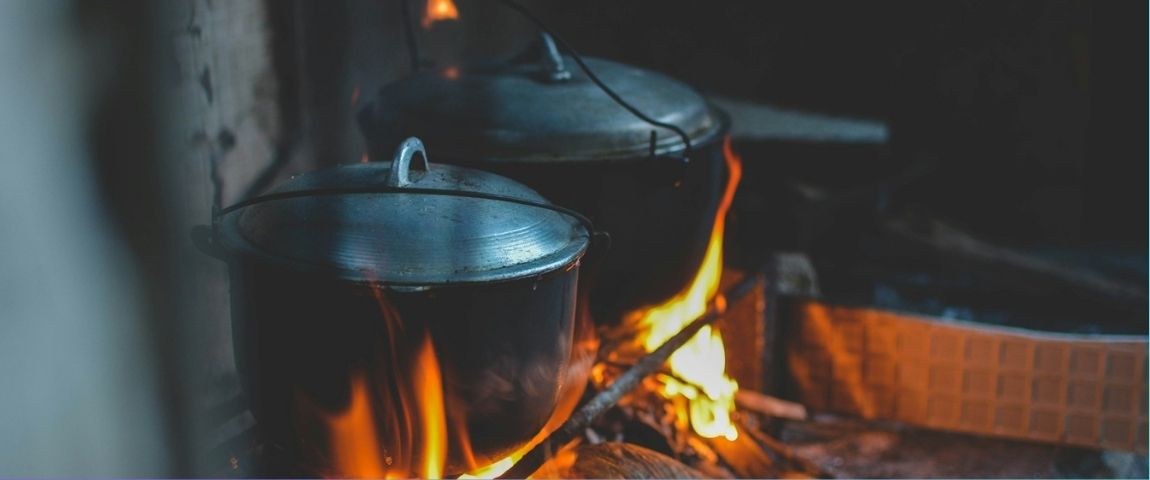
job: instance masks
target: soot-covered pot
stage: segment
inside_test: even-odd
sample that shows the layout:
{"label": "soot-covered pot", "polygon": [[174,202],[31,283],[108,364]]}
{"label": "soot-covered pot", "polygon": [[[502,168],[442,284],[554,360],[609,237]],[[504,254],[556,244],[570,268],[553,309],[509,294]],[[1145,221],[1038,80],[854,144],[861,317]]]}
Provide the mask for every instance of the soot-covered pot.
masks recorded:
{"label": "soot-covered pot", "polygon": [[382,88],[377,97],[360,111],[359,122],[373,158],[383,159],[397,140],[415,134],[438,146],[436,154],[438,161],[485,169],[525,183],[552,201],[585,214],[612,237],[612,246],[594,280],[590,296],[597,323],[612,323],[630,309],[662,302],[685,288],[701,264],[727,173],[724,167],[723,142],[729,123],[726,116],[689,87],[661,74],[602,59],[585,58],[586,65],[624,100],[655,120],[677,126],[685,136],[643,121],[607,96],[583,71],[571,67],[573,58],[559,55],[545,35],[536,52],[509,60],[421,71]]}
{"label": "soot-covered pot", "polygon": [[227,208],[218,221],[211,249],[230,264],[236,360],[254,412],[264,433],[317,470],[349,475],[338,464],[349,424],[340,421],[365,409],[372,428],[364,438],[376,438],[379,460],[405,474],[419,473],[398,463],[419,463],[438,417],[447,432],[446,474],[464,472],[503,456],[531,439],[547,420],[565,388],[582,388],[563,384],[571,347],[576,288],[581,258],[589,246],[590,232],[586,220],[554,207],[533,190],[500,176],[466,168],[428,163],[419,139],[404,139],[392,162],[347,165],[297,176],[268,195]]}

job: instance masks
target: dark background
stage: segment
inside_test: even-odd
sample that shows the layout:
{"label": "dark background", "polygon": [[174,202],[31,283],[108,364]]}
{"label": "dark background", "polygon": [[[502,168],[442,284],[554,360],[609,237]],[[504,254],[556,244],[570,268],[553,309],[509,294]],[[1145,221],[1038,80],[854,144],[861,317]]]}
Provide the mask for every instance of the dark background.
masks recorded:
{"label": "dark background", "polygon": [[[365,151],[353,117],[363,100],[410,71],[399,0],[234,0],[17,2],[1,1],[4,45],[0,119],[23,130],[5,137],[9,160],[0,238],[8,255],[0,271],[3,326],[0,364],[10,367],[0,407],[6,466],[19,459],[14,475],[217,476],[236,433],[250,426],[234,374],[225,265],[196,251],[187,237],[190,227],[209,223],[212,203],[230,204],[306,170],[359,160]],[[524,4],[583,53],[664,72],[713,95],[796,110],[884,122],[891,133],[886,144],[820,144],[782,141],[736,143],[746,171],[728,230],[755,251],[804,250],[817,262],[858,257],[849,247],[875,216],[918,208],[992,242],[1030,252],[1053,248],[1091,260],[1116,256],[1142,270],[1126,280],[1146,285],[1146,3],[1134,1],[792,1],[523,0]],[[416,31],[423,62],[446,65],[492,55],[514,55],[536,38],[533,26],[494,0],[456,0],[463,18]],[[846,196],[849,207],[821,219],[829,228],[811,228],[793,195],[796,182],[829,192],[863,191],[924,164],[932,167],[891,194]],[[72,421],[77,398],[97,417],[122,428]],[[1015,294],[977,280],[963,282],[1013,301]],[[1084,304],[1079,318],[1104,318],[1094,304]],[[34,411],[10,407],[15,400],[44,408]],[[819,271],[825,286],[839,265]],[[31,443],[21,428],[45,434]],[[810,242],[821,234],[840,243]],[[162,458],[143,447],[166,451],[171,458]],[[1146,314],[1130,315],[1144,329]],[[409,0],[419,16],[425,2]],[[93,437],[107,444],[92,450]]]}
{"label": "dark background", "polygon": [[[671,74],[709,92],[809,111],[885,120],[891,127],[890,157],[896,165],[935,158],[940,168],[904,193],[905,201],[921,203],[975,231],[1009,243],[1124,247],[1144,251],[1147,244],[1145,108],[1146,63],[1145,3],[1066,1],[1016,2],[925,2],[903,1],[855,2],[721,2],[595,1],[546,3],[537,14],[586,54],[607,57]],[[746,158],[748,162],[803,163],[802,158]],[[824,172],[824,181],[835,181],[833,172]]]}
{"label": "dark background", "polygon": [[[1017,245],[1084,246],[1144,251],[1147,244],[1145,117],[1145,3],[1129,1],[1092,2],[1071,0],[998,2],[834,1],[781,2],[765,1],[689,2],[685,1],[525,0],[520,2],[585,55],[603,57],[666,73],[711,94],[818,113],[881,120],[890,127],[890,143],[881,149],[804,149],[784,144],[762,151],[746,147],[750,184],[756,175],[780,176],[800,171],[815,183],[843,186],[884,179],[922,161],[935,165],[931,174],[899,192],[899,202],[920,205],[991,239]],[[320,157],[336,163],[358,159],[362,147],[350,136],[346,100],[356,87],[367,96],[410,70],[398,1],[339,0],[331,2],[274,2],[269,4],[277,47],[294,49],[282,81],[299,83],[298,107],[314,119],[299,132],[312,139]],[[533,41],[535,30],[527,20],[493,0],[456,0],[462,19],[416,29],[423,64],[444,65],[495,55],[512,55]],[[424,2],[411,1],[418,24]]]}

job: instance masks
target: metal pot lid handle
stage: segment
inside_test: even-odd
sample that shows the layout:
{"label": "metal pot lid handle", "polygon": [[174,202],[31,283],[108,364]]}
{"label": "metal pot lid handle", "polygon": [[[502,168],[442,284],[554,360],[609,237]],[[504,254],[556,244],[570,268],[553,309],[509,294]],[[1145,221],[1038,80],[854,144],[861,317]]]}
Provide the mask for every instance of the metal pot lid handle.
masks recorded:
{"label": "metal pot lid handle", "polygon": [[540,40],[543,53],[543,63],[547,78],[550,82],[561,82],[569,80],[572,74],[566,68],[562,57],[552,37],[545,32],[540,32]]}
{"label": "metal pot lid handle", "polygon": [[423,165],[423,171],[430,171],[430,166],[425,148],[421,140],[415,137],[408,137],[398,146],[394,155],[386,185],[390,187],[406,187],[413,183],[409,178],[411,158],[418,153]]}

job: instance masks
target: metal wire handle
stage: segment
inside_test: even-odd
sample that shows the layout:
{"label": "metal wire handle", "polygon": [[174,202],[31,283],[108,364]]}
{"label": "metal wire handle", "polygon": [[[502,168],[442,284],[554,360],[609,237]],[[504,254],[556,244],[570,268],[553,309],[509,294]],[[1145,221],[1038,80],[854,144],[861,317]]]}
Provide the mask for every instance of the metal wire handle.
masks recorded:
{"label": "metal wire handle", "polygon": [[568,53],[588,78],[615,102],[639,119],[651,125],[671,130],[680,137],[684,145],[684,157],[689,159],[692,148],[690,138],[682,129],[675,125],[657,120],[647,115],[626,101],[599,79],[585,63],[577,51],[560,36],[550,29],[540,20],[524,7],[512,0],[498,0],[505,6],[519,13],[551,37]]}

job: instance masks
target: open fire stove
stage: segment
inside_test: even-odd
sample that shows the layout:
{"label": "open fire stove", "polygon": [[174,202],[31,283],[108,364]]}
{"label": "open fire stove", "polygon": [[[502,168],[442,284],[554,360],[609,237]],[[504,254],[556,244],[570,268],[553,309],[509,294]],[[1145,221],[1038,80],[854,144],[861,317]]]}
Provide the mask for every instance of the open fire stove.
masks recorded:
{"label": "open fire stove", "polygon": [[[803,255],[742,255],[758,261],[725,272],[726,232],[744,166],[731,145],[731,116],[680,82],[648,70],[581,55],[516,2],[501,2],[541,28],[536,41],[517,54],[437,67],[422,64],[408,20],[413,72],[361,101],[357,117],[368,150],[361,163],[300,175],[284,185],[220,210],[211,228],[199,231],[201,247],[230,264],[238,367],[257,423],[257,436],[229,447],[229,469],[247,473],[347,477],[776,477],[834,477],[835,470],[780,441],[780,420],[807,421],[807,407],[983,434],[1036,438],[1035,428],[1073,444],[1098,445],[1145,451],[1134,432],[1115,438],[1113,422],[1128,421],[1145,436],[1145,416],[1067,417],[1066,424],[1035,418],[1010,431],[1004,418],[1019,408],[1040,416],[1043,408],[945,393],[989,374],[968,366],[928,367],[923,385],[905,386],[915,365],[891,364],[893,390],[872,377],[911,342],[888,347],[870,340],[882,326],[866,326],[863,366],[854,367],[850,335],[811,333],[819,319],[781,307],[779,294],[819,295],[812,265]],[[422,27],[459,17],[450,0],[427,1]],[[784,392],[784,386],[808,407],[762,393]],[[818,119],[831,128],[856,129],[849,121]],[[746,119],[760,114],[753,107],[735,106]],[[1131,354],[1145,358],[1145,347],[1133,343]],[[1108,354],[1106,343],[1084,347]]]}
{"label": "open fire stove", "polygon": [[1146,477],[1148,391],[1146,242],[1141,222],[1141,143],[1140,76],[1127,73],[1131,13],[1119,2],[929,3],[895,0],[859,3],[498,0],[205,0],[16,2],[0,2],[0,63],[1,137],[15,156],[2,181],[0,294],[6,321],[0,327],[0,476],[118,476],[366,478],[591,478]]}

